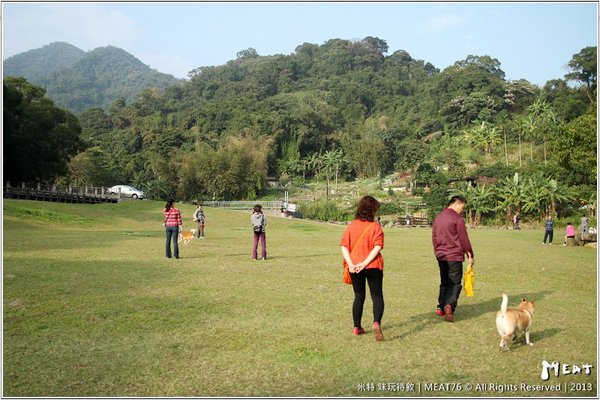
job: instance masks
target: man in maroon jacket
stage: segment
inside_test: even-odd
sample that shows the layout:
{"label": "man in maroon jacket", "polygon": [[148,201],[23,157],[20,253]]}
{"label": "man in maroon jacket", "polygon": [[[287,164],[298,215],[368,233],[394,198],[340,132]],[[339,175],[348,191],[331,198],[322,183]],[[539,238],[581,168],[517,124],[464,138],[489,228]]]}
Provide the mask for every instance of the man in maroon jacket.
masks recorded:
{"label": "man in maroon jacket", "polygon": [[453,322],[453,316],[462,287],[461,283],[462,279],[464,255],[466,254],[470,265],[474,265],[474,254],[467,233],[464,221],[461,215],[467,200],[462,196],[457,195],[452,197],[447,208],[442,211],[434,220],[432,230],[432,239],[435,256],[438,262],[441,281],[436,315],[445,316],[446,321]]}

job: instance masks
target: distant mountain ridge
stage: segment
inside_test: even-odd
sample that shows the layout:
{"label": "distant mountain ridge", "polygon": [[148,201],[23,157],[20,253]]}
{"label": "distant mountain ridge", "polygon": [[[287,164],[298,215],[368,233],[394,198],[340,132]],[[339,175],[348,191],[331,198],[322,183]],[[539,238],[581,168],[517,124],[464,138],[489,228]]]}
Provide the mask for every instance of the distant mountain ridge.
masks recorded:
{"label": "distant mountain ridge", "polygon": [[93,107],[107,107],[119,97],[124,97],[129,104],[143,89],[154,88],[162,89],[179,84],[183,81],[171,75],[161,73],[151,68],[126,51],[115,46],[100,47],[87,52],[67,43],[55,42],[40,48],[21,53],[4,60],[4,76],[20,76],[35,84],[46,88],[48,96],[58,105],[77,113]]}
{"label": "distant mountain ridge", "polygon": [[18,76],[25,77],[29,82],[40,85],[49,74],[71,66],[84,57],[86,52],[66,42],[54,42],[40,48],[27,51],[8,58],[3,62],[3,76]]}

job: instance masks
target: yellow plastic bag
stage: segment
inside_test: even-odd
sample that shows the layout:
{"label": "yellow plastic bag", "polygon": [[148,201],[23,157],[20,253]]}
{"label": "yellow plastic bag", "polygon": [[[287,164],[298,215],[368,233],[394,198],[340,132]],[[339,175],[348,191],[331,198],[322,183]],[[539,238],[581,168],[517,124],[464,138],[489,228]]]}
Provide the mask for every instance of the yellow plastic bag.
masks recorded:
{"label": "yellow plastic bag", "polygon": [[471,297],[473,296],[475,281],[475,276],[474,271],[472,265],[469,264],[467,270],[465,274],[464,283],[464,287],[466,295],[466,296]]}

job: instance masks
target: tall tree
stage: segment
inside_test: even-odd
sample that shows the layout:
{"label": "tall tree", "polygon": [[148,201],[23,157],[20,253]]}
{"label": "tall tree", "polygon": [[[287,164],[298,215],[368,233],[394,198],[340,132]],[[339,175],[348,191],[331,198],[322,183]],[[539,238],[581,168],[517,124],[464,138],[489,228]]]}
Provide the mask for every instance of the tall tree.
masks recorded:
{"label": "tall tree", "polygon": [[591,103],[595,103],[595,98],[594,93],[597,87],[597,46],[585,47],[578,53],[573,56],[568,65],[571,70],[572,71],[564,76],[568,80],[575,80],[580,82],[585,86],[587,90],[586,92]]}
{"label": "tall tree", "polygon": [[23,78],[15,78],[7,77],[3,81],[4,104],[4,179],[13,183],[26,182],[53,182],[57,177],[66,175],[68,160],[82,148],[82,143],[80,138],[81,128],[76,117],[68,111],[55,107],[53,102],[45,97],[45,90],[28,82]]}

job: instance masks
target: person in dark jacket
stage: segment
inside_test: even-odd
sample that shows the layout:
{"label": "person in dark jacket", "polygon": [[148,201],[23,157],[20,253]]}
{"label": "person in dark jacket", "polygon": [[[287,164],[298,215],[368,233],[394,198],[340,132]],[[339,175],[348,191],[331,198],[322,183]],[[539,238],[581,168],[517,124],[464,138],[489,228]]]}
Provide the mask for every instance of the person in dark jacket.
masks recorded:
{"label": "person in dark jacket", "polygon": [[545,231],[544,238],[542,244],[546,246],[546,242],[548,238],[549,240],[549,245],[552,245],[554,229],[553,228],[554,222],[551,215],[548,215],[545,221]]}
{"label": "person in dark jacket", "polygon": [[444,316],[446,321],[453,322],[454,314],[462,287],[461,283],[463,274],[463,263],[465,254],[467,255],[469,264],[474,266],[474,253],[466,229],[464,221],[461,215],[466,204],[466,200],[463,196],[457,195],[452,197],[447,208],[442,211],[434,220],[432,228],[432,239],[435,256],[438,262],[441,282],[439,289],[438,304],[436,313],[440,316]]}

